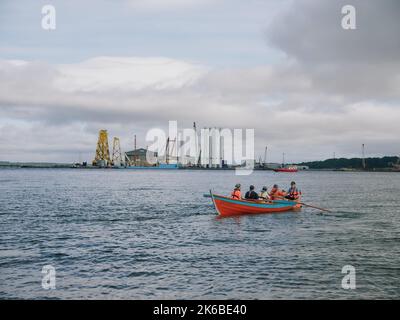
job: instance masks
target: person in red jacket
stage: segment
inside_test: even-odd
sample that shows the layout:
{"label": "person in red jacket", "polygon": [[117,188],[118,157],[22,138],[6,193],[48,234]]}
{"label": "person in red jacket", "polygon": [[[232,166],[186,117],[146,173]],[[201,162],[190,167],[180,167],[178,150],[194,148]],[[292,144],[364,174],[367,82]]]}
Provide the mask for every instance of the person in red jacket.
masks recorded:
{"label": "person in red jacket", "polygon": [[241,186],[240,184],[236,184],[234,189],[232,193],[231,192],[231,196],[233,199],[240,200],[241,198]]}
{"label": "person in red jacket", "polygon": [[279,187],[276,183],[271,190],[269,194],[271,200],[281,200],[286,196],[286,192],[283,190],[279,189]]}

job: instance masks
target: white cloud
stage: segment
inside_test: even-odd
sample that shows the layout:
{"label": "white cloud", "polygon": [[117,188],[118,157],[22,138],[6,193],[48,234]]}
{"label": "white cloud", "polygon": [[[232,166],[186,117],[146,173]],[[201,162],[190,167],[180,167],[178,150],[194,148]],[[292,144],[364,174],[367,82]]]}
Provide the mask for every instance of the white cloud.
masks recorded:
{"label": "white cloud", "polygon": [[162,90],[178,89],[188,85],[194,82],[208,70],[205,67],[191,63],[165,58],[146,58],[124,57],[98,57],[76,64],[60,65],[55,68],[60,73],[54,83],[55,87],[61,91],[72,92],[81,91],[86,92],[115,90],[120,91],[135,91],[147,89]]}
{"label": "white cloud", "polygon": [[80,151],[90,162],[95,146],[97,131],[104,128],[109,130],[111,136],[120,136],[124,150],[132,148],[132,135],[137,134],[142,146],[147,145],[143,140],[146,130],[155,127],[166,126],[168,120],[178,120],[180,126],[190,127],[194,120],[201,126],[216,126],[236,128],[254,128],[256,132],[256,145],[260,155],[267,144],[272,152],[271,160],[279,161],[281,152],[286,152],[288,159],[293,161],[330,156],[333,151],[347,153],[363,142],[375,144],[369,149],[381,154],[397,152],[396,139],[400,134],[397,122],[400,117],[398,102],[391,103],[377,100],[355,100],[345,95],[321,91],[310,75],[300,66],[291,62],[280,66],[218,70],[188,62],[164,58],[114,57],[98,57],[80,63],[63,65],[1,60],[0,65],[0,135],[0,157],[7,160],[40,160],[77,161],[77,155]]}

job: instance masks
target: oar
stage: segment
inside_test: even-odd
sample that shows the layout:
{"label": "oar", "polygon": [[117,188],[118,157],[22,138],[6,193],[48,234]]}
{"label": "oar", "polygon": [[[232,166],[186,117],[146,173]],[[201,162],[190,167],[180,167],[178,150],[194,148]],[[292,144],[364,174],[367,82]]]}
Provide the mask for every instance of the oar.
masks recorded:
{"label": "oar", "polygon": [[[309,207],[323,211],[327,212],[331,212],[329,213],[333,212],[327,209],[323,208],[322,208],[312,205],[307,204],[302,202],[296,202],[299,204]],[[280,199],[276,199],[279,200],[286,200],[287,202],[287,199],[282,197],[275,197]],[[288,200],[291,201],[293,200]]]}
{"label": "oar", "polygon": [[298,202],[299,204],[309,207],[323,211],[331,213],[333,211],[327,210],[329,209],[322,208],[315,206],[307,204],[302,202]]}

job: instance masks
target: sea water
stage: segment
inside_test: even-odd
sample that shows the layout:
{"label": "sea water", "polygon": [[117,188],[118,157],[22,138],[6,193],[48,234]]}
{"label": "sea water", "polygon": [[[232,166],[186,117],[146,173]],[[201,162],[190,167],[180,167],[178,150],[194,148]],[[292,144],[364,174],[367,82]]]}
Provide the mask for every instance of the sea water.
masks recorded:
{"label": "sea water", "polygon": [[[49,299],[274,299],[396,299],[400,298],[400,173],[334,172],[305,171],[292,174],[257,171],[249,176],[235,176],[234,171],[167,170],[0,169],[0,298]],[[211,189],[216,193],[228,195],[236,183],[241,183],[244,192],[249,184],[255,184],[257,190],[275,183],[286,190],[293,179],[304,194],[302,201],[332,210],[328,213],[305,207],[299,212],[217,219],[210,199],[202,196]],[[341,272],[344,266],[354,266],[355,289],[346,289],[341,285],[346,274]],[[54,288],[45,287],[46,266],[54,269]]]}

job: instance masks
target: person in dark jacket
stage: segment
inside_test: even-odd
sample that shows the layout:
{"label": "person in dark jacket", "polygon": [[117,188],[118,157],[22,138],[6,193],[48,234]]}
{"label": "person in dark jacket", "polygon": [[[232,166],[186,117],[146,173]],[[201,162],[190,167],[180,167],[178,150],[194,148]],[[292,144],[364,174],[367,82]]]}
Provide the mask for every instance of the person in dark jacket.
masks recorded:
{"label": "person in dark jacket", "polygon": [[249,189],[249,191],[247,191],[245,195],[245,199],[254,200],[260,199],[259,198],[258,193],[254,191],[255,188],[252,184]]}

